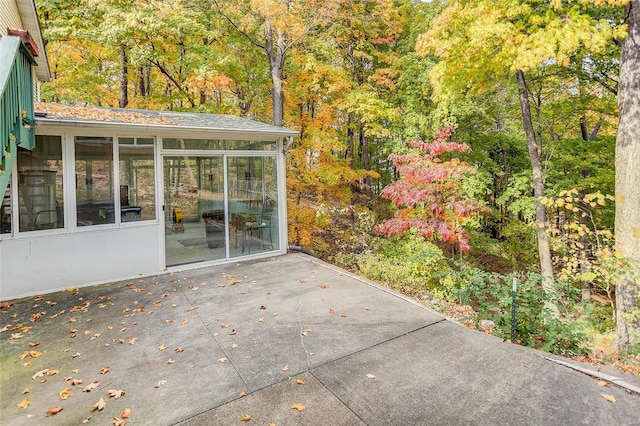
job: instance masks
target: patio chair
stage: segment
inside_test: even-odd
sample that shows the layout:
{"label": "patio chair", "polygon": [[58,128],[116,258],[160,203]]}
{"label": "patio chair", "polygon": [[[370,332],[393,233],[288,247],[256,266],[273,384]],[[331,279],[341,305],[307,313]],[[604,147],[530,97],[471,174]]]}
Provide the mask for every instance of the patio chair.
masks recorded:
{"label": "patio chair", "polygon": [[[270,198],[266,198],[262,206],[261,213],[255,217],[255,220],[248,221],[245,225],[245,233],[249,233],[249,245],[248,250],[250,254],[254,233],[263,245],[263,248],[266,244],[264,237],[264,231],[268,229],[269,235],[269,244],[272,250],[273,248],[272,233],[271,228],[272,216],[275,205],[275,201]],[[244,243],[243,245],[243,252],[244,250]]]}

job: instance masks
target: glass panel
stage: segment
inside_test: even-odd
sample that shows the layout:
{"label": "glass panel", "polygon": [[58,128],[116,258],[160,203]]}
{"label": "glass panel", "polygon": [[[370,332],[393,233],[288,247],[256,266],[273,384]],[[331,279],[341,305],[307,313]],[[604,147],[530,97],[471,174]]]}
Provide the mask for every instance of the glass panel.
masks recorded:
{"label": "glass panel", "polygon": [[75,136],[75,160],[76,188],[77,222],[78,226],[86,226],[109,223],[115,223],[114,202],[113,141],[111,137],[81,137]]}
{"label": "glass panel", "polygon": [[226,258],[226,235],[224,205],[223,162],[222,157],[168,156],[163,161],[165,204],[165,246],[167,266],[171,266]]}
{"label": "glass panel", "polygon": [[121,222],[127,222],[143,220],[154,220],[156,216],[154,153],[153,138],[118,138],[119,148],[119,173],[120,195]]}
{"label": "glass panel", "polygon": [[169,138],[163,138],[163,149],[170,149],[203,150],[251,150],[272,151],[276,150],[276,141],[251,141],[219,140],[197,139]]}
{"label": "glass panel", "polygon": [[0,206],[0,234],[11,234],[11,185],[10,182],[3,196],[2,202]]}
{"label": "glass panel", "polygon": [[17,157],[18,177],[19,221],[19,232],[36,230],[64,228],[62,168],[62,138],[58,136],[47,136],[37,135],[36,140],[36,145],[33,151],[20,150]]}
{"label": "glass panel", "polygon": [[228,196],[229,226],[235,249],[230,251],[231,257],[275,250],[279,249],[276,161],[276,157],[228,157],[227,174],[229,197]]}

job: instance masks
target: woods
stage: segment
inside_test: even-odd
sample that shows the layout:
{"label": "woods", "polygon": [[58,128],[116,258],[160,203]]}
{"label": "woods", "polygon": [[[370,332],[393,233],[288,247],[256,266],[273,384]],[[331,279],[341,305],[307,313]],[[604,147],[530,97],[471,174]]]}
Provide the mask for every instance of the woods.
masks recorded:
{"label": "woods", "polygon": [[44,101],[83,105],[234,114],[300,131],[286,154],[290,244],[305,247],[324,259],[411,294],[473,327],[481,320],[493,320],[498,336],[508,337],[511,278],[521,280],[516,342],[568,355],[585,356],[612,363],[621,355],[639,370],[640,336],[640,192],[640,122],[640,5],[637,0],[471,1],[378,0],[374,1],[231,0],[99,1],[37,0],[54,79],[40,90]]}

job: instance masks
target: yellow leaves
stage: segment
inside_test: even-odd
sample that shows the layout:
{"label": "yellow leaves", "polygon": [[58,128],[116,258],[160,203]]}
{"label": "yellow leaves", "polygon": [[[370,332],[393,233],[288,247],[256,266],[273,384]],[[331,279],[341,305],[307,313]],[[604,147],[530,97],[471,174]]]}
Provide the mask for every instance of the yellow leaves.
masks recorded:
{"label": "yellow leaves", "polygon": [[41,356],[43,354],[37,351],[24,351],[20,357],[20,360],[22,360],[26,358],[26,357],[37,358]]}
{"label": "yellow leaves", "polygon": [[162,344],[159,348],[160,351],[163,351],[167,349],[168,347],[166,345]]}
{"label": "yellow leaves", "polygon": [[617,401],[615,397],[611,395],[601,393],[601,396],[608,401],[612,403],[615,403]]}
{"label": "yellow leaves", "polygon": [[137,341],[137,337],[132,337],[129,341],[129,345],[134,345]]}
{"label": "yellow leaves", "polygon": [[304,385],[305,383],[306,382],[302,379],[298,379],[297,378],[296,383],[300,385]]}
{"label": "yellow leaves", "polygon": [[30,404],[30,399],[26,398],[22,399],[17,405],[17,408],[22,409],[26,409]]}
{"label": "yellow leaves", "polygon": [[299,411],[303,411],[305,409],[304,405],[303,405],[299,403],[295,403],[291,406],[291,410],[292,409]]}
{"label": "yellow leaves", "polygon": [[71,387],[67,387],[58,392],[58,396],[59,396],[61,400],[66,400],[71,397],[72,392],[72,388]]}
{"label": "yellow leaves", "polygon": [[245,414],[240,420],[240,421],[247,422],[251,420],[251,415],[249,414]]}
{"label": "yellow leaves", "polygon": [[367,378],[371,379],[375,379],[376,377],[375,375],[368,373],[370,374],[365,375],[367,376]]}
{"label": "yellow leaves", "polygon": [[287,365],[285,365],[282,369],[283,372],[288,372],[289,370],[289,366]]}

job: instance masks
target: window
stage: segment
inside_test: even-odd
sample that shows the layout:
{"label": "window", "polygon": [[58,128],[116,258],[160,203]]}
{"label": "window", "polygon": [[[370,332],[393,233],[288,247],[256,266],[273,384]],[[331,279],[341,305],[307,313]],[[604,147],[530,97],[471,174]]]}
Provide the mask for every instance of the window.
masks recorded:
{"label": "window", "polygon": [[195,150],[248,150],[253,151],[257,150],[266,151],[276,151],[276,141],[248,141],[226,140],[193,139],[175,138],[163,138],[163,149],[170,149]]}
{"label": "window", "polygon": [[154,138],[122,138],[118,139],[119,155],[119,174],[121,221],[126,222],[142,220],[156,220],[155,187],[154,146]]}
{"label": "window", "polygon": [[58,136],[45,136],[37,135],[36,140],[36,146],[33,151],[20,150],[17,159],[18,182],[19,218],[19,232],[48,229],[64,228],[63,192],[62,171],[62,138]]}
{"label": "window", "polygon": [[78,227],[100,224],[115,223],[114,192],[113,141],[111,137],[90,137],[76,136],[74,140],[75,154],[75,167],[77,222]]}

